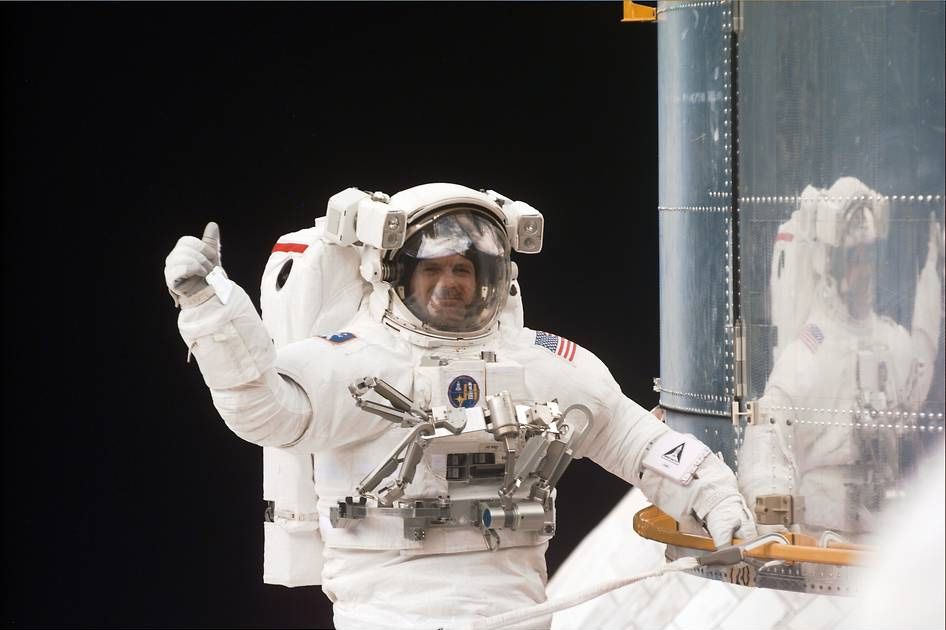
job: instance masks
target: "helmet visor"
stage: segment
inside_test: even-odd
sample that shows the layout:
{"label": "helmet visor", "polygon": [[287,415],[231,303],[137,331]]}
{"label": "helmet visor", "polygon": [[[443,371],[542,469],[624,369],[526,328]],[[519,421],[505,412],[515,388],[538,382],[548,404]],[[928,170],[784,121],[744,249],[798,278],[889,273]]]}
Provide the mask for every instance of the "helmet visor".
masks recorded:
{"label": "helmet visor", "polygon": [[490,216],[474,208],[460,207],[436,215],[430,220],[422,223],[394,255],[396,275],[392,283],[397,295],[411,313],[431,330],[451,333],[466,333],[482,330],[492,323],[504,305],[509,283],[509,245],[504,229]]}

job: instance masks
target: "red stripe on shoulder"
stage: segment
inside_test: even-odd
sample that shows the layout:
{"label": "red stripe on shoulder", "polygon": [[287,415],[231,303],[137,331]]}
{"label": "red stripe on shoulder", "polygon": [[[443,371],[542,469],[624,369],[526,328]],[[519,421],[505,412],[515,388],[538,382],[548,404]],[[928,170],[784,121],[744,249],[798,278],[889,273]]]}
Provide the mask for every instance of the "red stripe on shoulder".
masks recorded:
{"label": "red stripe on shoulder", "polygon": [[308,247],[308,244],[296,243],[281,243],[277,242],[274,246],[272,250],[273,253],[278,252],[284,252],[301,253],[305,252]]}

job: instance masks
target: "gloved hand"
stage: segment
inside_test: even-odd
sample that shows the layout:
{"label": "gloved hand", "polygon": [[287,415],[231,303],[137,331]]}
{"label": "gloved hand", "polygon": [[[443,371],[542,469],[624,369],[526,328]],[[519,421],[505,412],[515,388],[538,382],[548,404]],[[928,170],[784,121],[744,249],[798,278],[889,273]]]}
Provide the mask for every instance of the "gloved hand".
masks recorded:
{"label": "gloved hand", "polygon": [[697,468],[694,483],[704,486],[702,491],[697,491],[697,497],[693,504],[693,511],[697,516],[701,516],[706,529],[710,534],[717,548],[731,543],[734,536],[742,539],[753,538],[758,536],[754,517],[738,489],[735,476],[730,468],[715,455],[709,454]]}
{"label": "gloved hand", "polygon": [[712,508],[705,518],[706,528],[709,532],[717,548],[730,544],[734,537],[742,539],[751,539],[758,536],[756,525],[753,516],[749,511],[741,495],[736,494],[728,497]]}
{"label": "gloved hand", "polygon": [[681,531],[696,533],[705,526],[717,547],[730,544],[734,536],[741,538],[755,538],[757,534],[753,516],[739,491],[734,473],[724,462],[693,436],[669,430],[651,444],[643,460],[643,470],[637,485],[652,502],[680,523]]}
{"label": "gloved hand", "polygon": [[218,225],[214,222],[209,222],[206,226],[201,239],[191,236],[182,236],[165,260],[165,277],[167,286],[176,305],[180,304],[183,298],[192,298],[208,288],[206,277],[213,269],[221,264],[220,247],[220,233]]}

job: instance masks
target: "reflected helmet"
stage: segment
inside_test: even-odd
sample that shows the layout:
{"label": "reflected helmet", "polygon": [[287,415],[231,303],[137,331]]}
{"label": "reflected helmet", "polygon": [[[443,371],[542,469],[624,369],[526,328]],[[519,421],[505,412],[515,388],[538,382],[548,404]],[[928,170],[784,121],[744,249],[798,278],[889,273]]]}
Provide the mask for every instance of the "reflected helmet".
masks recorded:
{"label": "reflected helmet", "polygon": [[889,221],[889,207],[886,198],[870,188],[858,179],[853,177],[841,177],[828,189],[823,191],[817,207],[816,230],[817,239],[829,247],[842,248],[872,244],[887,237]]}
{"label": "reflected helmet", "polygon": [[829,249],[829,270],[836,278],[843,274],[843,267],[847,264],[863,264],[871,261],[876,255],[878,242],[887,237],[889,218],[888,200],[855,177],[842,177],[823,193],[823,200],[818,209],[817,225],[818,237]]}
{"label": "reflected helmet", "polygon": [[858,319],[867,315],[873,308],[876,275],[879,268],[879,243],[887,237],[889,221],[889,206],[886,198],[870,188],[855,177],[842,177],[823,193],[816,220],[818,240],[824,244],[824,276],[827,287],[833,287],[844,300],[851,315]]}

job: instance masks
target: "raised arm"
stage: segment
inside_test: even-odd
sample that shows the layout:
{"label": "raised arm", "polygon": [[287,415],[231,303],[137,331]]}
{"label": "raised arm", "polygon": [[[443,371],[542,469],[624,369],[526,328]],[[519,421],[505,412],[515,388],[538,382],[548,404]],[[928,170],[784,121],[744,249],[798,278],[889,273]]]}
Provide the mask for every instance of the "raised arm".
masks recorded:
{"label": "raised arm", "polygon": [[926,399],[932,382],[939,339],[940,323],[943,316],[943,258],[944,236],[943,229],[932,212],[929,219],[929,234],[926,260],[917,280],[911,334],[911,347],[913,360],[902,397],[911,409],[918,409]]}
{"label": "raised arm", "polygon": [[180,332],[188,349],[188,359],[192,355],[196,358],[205,382],[210,390],[215,406],[229,428],[244,440],[263,446],[289,446],[301,440],[312,418],[312,408],[308,395],[297,382],[275,371],[276,352],[271,339],[250,299],[243,289],[228,279],[220,264],[220,231],[216,223],[207,223],[202,239],[191,236],[181,238],[166,259],[165,278],[172,297],[181,310],[178,322]]}

